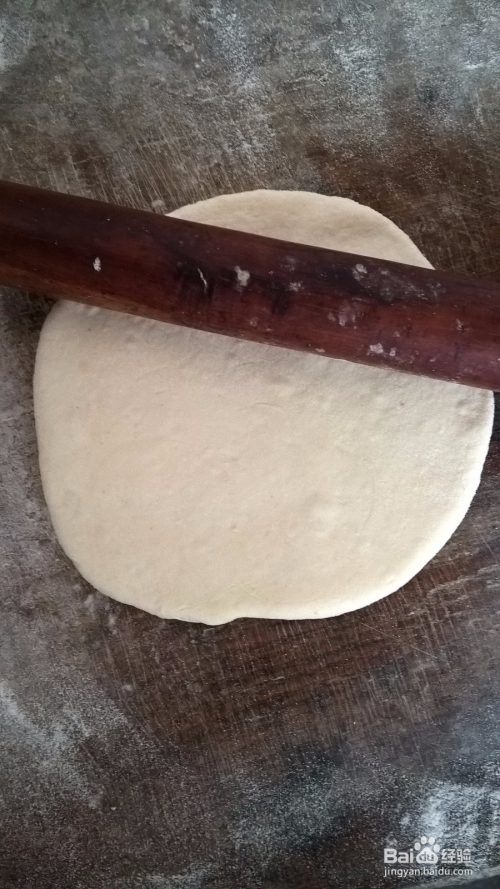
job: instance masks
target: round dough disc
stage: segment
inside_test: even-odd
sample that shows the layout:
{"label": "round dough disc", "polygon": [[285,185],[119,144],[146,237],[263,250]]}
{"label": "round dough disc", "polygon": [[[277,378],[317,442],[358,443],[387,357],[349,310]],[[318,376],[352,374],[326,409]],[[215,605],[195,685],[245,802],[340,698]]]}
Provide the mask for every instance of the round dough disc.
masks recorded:
{"label": "round dough disc", "polygon": [[[478,485],[491,431],[493,400],[490,392],[242,341],[61,301],[51,312],[41,334],[35,373],[35,408],[42,480],[49,509],[61,545],[81,573],[102,593],[160,616],[216,624],[245,616],[273,618],[323,618],[360,608],[400,588],[445,544],[463,517]],[[306,193],[257,191],[218,197],[175,211],[177,216],[291,240],[429,266],[410,239],[385,217],[350,200]]]}

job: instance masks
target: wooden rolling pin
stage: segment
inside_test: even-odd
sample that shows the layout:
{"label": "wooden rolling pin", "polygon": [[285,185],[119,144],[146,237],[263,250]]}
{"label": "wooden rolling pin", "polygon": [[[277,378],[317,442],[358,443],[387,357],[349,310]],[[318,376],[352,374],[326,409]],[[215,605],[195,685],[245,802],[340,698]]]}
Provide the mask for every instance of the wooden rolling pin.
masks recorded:
{"label": "wooden rolling pin", "polygon": [[0,181],[0,284],[19,287],[54,296],[227,335],[491,389],[500,389],[500,285],[456,275],[252,235],[11,183]]}

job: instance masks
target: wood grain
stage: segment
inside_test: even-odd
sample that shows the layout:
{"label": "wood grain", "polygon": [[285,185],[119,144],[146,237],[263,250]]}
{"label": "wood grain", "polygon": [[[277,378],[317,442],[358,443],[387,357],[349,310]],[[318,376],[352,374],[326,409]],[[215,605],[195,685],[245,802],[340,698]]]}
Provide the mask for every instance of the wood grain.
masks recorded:
{"label": "wood grain", "polygon": [[[434,831],[443,847],[471,847],[473,875],[440,879],[455,889],[483,876],[498,885],[500,862],[500,425],[497,421],[480,487],[465,520],[441,553],[405,588],[369,608],[328,621],[242,621],[214,628],[157,619],[100,596],[78,574],[57,545],[40,486],[32,400],[32,378],[37,339],[50,303],[4,289],[0,299],[0,882],[4,889],[396,889],[411,883],[383,874],[383,847],[391,837],[406,849],[423,833]],[[163,3],[152,0],[110,0],[104,3],[17,0],[3,4],[0,116],[0,177],[161,213],[216,194],[258,188],[299,189],[354,198],[384,213],[407,232],[435,266],[479,277],[500,278],[500,217],[498,4],[486,1],[385,0],[287,3],[257,0]]]}
{"label": "wood grain", "polygon": [[0,284],[26,287],[35,291],[212,332],[491,389],[500,389],[500,285],[417,267],[288,242],[140,211],[0,180]]}

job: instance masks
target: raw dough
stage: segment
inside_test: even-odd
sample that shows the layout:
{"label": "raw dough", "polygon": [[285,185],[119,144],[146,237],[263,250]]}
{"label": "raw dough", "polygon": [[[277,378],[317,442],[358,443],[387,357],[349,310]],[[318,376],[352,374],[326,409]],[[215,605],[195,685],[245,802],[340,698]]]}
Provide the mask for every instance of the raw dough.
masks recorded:
{"label": "raw dough", "polygon": [[[53,308],[42,330],[35,371],[35,407],[43,487],[58,539],[83,576],[103,593],[161,616],[217,624],[243,616],[275,618],[311,618],[335,615],[367,605],[404,585],[442,547],[462,519],[476,490],[492,429],[493,399],[490,392],[236,340],[64,302]],[[278,237],[430,266],[405,234],[377,212],[345,199],[305,193],[260,191],[219,197],[178,210],[174,215]]]}

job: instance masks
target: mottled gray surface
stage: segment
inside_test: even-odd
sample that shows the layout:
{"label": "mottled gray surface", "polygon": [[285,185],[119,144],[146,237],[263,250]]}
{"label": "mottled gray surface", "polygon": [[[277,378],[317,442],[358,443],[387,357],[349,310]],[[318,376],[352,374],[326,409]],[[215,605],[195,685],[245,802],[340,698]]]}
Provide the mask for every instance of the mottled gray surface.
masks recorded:
{"label": "mottled gray surface", "polygon": [[[404,881],[383,878],[382,849],[391,838],[405,848],[423,833],[434,833],[441,845],[471,847],[474,875],[500,868],[500,617],[500,429],[494,436],[480,491],[465,522],[443,552],[404,590],[362,612],[322,622],[242,621],[217,629],[158,620],[97,595],[77,574],[57,545],[45,508],[37,468],[31,393],[34,354],[45,307],[24,295],[4,292],[0,301],[0,556],[1,606],[0,647],[0,886],[27,889],[316,889],[405,885]],[[499,136],[500,8],[496,0],[317,0],[240,0],[134,0],[105,2],[0,0],[0,176],[160,211],[219,193],[259,187],[300,188],[353,197],[386,213],[406,230],[437,266],[500,276]]]}

